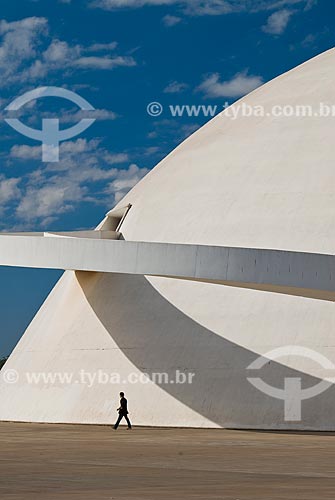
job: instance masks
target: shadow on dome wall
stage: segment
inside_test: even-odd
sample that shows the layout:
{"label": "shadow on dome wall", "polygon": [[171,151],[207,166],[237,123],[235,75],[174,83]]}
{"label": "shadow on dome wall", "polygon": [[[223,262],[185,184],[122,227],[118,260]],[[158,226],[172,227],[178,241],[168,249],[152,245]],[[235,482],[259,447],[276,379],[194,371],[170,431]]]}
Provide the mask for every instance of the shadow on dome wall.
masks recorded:
{"label": "shadow on dome wall", "polygon": [[[247,381],[247,376],[260,376],[269,384],[282,389],[286,377],[301,378],[303,388],[316,385],[320,379],[271,361],[267,367],[257,374],[248,372],[246,368],[258,355],[216,334],[197,323],[166,300],[149,282],[144,276],[99,273],[77,272],[76,276],[86,298],[99,320],[127,358],[143,373],[167,372],[172,379],[177,369],[196,373],[192,384],[161,384],[160,388],[199,414],[222,427],[277,429],[335,430],[335,425],[331,425],[335,411],[335,391],[333,386],[325,392],[311,399],[302,402],[302,422],[284,422],[284,401],[272,398],[260,392]],[[126,303],[122,298],[127,297]]]}

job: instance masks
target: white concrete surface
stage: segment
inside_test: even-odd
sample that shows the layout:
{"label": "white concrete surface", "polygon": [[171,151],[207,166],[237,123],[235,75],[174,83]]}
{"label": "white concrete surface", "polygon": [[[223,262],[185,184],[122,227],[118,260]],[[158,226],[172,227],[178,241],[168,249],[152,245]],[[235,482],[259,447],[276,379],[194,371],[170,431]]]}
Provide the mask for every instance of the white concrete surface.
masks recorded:
{"label": "white concrete surface", "polygon": [[[335,256],[274,250],[224,247],[199,245],[141,242],[117,240],[114,233],[106,231],[91,231],[97,234],[97,238],[93,238],[92,234],[62,233],[47,233],[43,236],[0,236],[0,265],[10,266],[113,273],[168,277],[232,286],[237,286],[330,300],[335,300]],[[101,233],[108,233],[108,238],[100,235]]]}
{"label": "white concrete surface", "polygon": [[[0,419],[25,421],[106,423],[114,420],[119,389],[126,391],[134,424],[178,426],[209,426],[251,428],[335,430],[335,392],[334,388],[302,404],[302,422],[284,422],[283,402],[260,393],[247,382],[247,367],[258,355],[280,346],[299,345],[313,349],[335,362],[335,312],[332,295],[309,296],[291,288],[290,276],[295,275],[326,287],[327,277],[332,281],[335,246],[334,188],[335,182],[333,135],[333,119],[318,116],[291,118],[267,116],[231,119],[224,112],[186,140],[139,183],[118,205],[112,223],[108,216],[99,226],[100,230],[115,230],[126,205],[131,204],[120,229],[126,242],[181,244],[236,248],[238,259],[244,259],[256,285],[276,268],[282,279],[280,293],[264,285],[260,290],[244,288],[242,273],[231,286],[160,277],[99,272],[66,272],[31,324],[8,362],[7,369],[17,369],[21,379],[15,384],[0,383]],[[321,102],[332,104],[334,99],[335,51],[331,50],[268,83],[242,99],[246,104],[263,106],[270,111],[272,106],[306,104],[318,110]],[[312,360],[290,357],[270,363],[263,376],[267,382],[283,388],[284,377],[301,378],[304,386],[311,386],[330,374]],[[25,371],[76,372],[80,370],[120,372],[122,380],[119,384],[95,384],[92,389],[83,384],[27,384]],[[172,377],[176,369],[195,373],[193,384],[135,384],[123,382],[130,373],[168,372]],[[249,248],[257,260],[272,249],[275,255],[298,255],[298,261],[285,261],[290,267],[282,278],[281,266],[267,270],[265,256],[261,269],[251,270]],[[116,247],[121,241],[107,243]],[[328,293],[333,291],[332,284],[328,284]]]}

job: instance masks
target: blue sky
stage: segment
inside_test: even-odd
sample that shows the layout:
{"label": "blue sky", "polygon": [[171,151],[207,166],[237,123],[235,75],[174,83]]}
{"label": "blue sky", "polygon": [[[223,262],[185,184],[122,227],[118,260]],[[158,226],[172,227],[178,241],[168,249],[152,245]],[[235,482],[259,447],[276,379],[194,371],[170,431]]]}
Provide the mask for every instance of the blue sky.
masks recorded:
{"label": "blue sky", "polygon": [[[213,105],[221,109],[225,102],[231,103],[254,88],[334,45],[335,3],[331,0],[49,0],[2,0],[0,22],[0,173],[0,231],[37,230],[68,230],[94,227],[122,196],[179,143],[210,118],[203,116],[171,117],[169,105]],[[75,91],[94,105],[96,122],[81,135],[61,144],[59,163],[42,163],[40,144],[17,133],[4,122],[5,108],[15,97],[41,86],[56,86]],[[0,355],[9,354],[61,273],[53,271],[0,268]],[[26,105],[20,116],[21,120],[36,128],[41,128],[41,117],[63,117],[63,129],[79,121],[74,104],[55,98],[44,98]],[[162,103],[163,113],[156,118],[147,113],[148,104],[155,101]]]}

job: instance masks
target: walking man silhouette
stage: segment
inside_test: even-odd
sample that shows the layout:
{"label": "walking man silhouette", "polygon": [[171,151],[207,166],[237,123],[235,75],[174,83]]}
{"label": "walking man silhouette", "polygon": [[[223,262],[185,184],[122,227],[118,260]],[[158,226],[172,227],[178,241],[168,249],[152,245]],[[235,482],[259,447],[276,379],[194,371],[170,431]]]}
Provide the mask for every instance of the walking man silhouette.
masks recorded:
{"label": "walking man silhouette", "polygon": [[117,421],[114,426],[114,428],[116,431],[123,417],[126,421],[128,425],[128,429],[132,429],[132,426],[130,421],[128,417],[127,400],[124,396],[124,392],[120,392],[120,406],[117,411],[119,412],[119,416]]}

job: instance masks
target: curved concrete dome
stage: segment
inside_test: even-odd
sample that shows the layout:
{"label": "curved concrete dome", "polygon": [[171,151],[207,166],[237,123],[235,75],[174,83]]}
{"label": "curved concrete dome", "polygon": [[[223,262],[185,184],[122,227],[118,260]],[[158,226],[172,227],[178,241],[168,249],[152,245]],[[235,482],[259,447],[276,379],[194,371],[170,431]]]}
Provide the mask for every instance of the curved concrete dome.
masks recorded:
{"label": "curved concrete dome", "polygon": [[[154,169],[120,202],[120,206],[130,203],[134,205],[122,229],[127,239],[211,244],[230,246],[295,250],[310,252],[334,253],[335,216],[334,117],[277,117],[271,116],[230,118],[233,110],[229,109],[216,117],[186,140]],[[335,51],[332,49],[262,86],[234,104],[231,108],[236,109],[244,103],[253,107],[262,106],[268,114],[276,106],[286,107],[286,111],[301,105],[310,105],[315,113],[319,113],[320,103],[333,105],[335,95]]]}
{"label": "curved concrete dome", "polygon": [[[301,379],[304,387],[313,386],[329,375],[325,368],[308,358],[295,356],[293,345],[309,348],[335,362],[335,312],[333,302],[279,293],[167,278],[88,272],[66,272],[33,321],[8,362],[8,367],[20,371],[20,382],[14,385],[0,384],[1,419],[55,422],[107,423],[113,420],[119,390],[125,390],[135,425],[208,426],[250,428],[335,429],[334,419],[335,401],[333,388],[302,403],[302,419],[290,421],[284,418],[284,402],[259,391],[248,382],[248,366],[259,356],[281,346],[292,355],[277,361],[271,361],[263,374],[269,384],[283,388],[285,378]],[[143,179],[118,205],[116,209],[132,204],[120,228],[125,240],[200,244],[237,247],[286,250],[333,254],[335,249],[335,150],[333,144],[333,117],[275,117],[270,113],[274,106],[310,105],[317,113],[321,103],[332,104],[334,99],[335,51],[330,50],[263,86],[233,105],[234,110],[243,103],[265,107],[265,116],[239,117],[234,120],[223,112],[184,142]],[[28,384],[24,375],[25,371],[77,372],[81,370],[94,374],[119,372],[121,378],[118,384],[97,383],[97,377],[91,389],[86,383],[57,384]],[[133,383],[126,377],[148,373],[151,377],[158,372],[166,372],[174,383],[163,382]],[[194,375],[190,384],[175,384],[175,370]],[[107,217],[99,227],[109,229],[111,217]]]}

